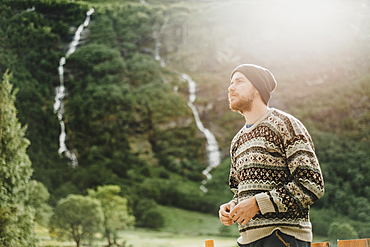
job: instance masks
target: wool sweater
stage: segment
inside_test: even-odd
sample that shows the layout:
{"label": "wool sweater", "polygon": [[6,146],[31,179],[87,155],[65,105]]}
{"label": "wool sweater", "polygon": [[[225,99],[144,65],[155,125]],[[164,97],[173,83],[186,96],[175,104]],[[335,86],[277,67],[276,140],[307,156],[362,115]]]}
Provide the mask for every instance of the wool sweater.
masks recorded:
{"label": "wool sweater", "polygon": [[237,241],[242,244],[247,244],[272,234],[274,230],[279,230],[300,240],[308,242],[312,242],[312,232],[309,217],[309,206],[324,194],[324,184],[322,174],[311,137],[302,123],[291,115],[279,110],[272,108],[251,127],[243,127],[232,140],[230,149],[231,159],[231,166],[229,180],[229,185],[234,194],[233,200],[236,204],[248,198],[255,196],[260,210],[245,226],[239,225],[239,231],[241,236]]}

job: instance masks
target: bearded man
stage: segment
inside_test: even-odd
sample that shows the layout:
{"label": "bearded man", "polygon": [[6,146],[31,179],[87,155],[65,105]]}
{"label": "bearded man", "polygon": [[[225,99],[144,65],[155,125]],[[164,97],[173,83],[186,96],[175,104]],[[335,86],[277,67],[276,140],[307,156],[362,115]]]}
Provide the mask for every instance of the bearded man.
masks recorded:
{"label": "bearded man", "polygon": [[276,80],[269,70],[252,64],[242,64],[234,69],[231,75],[231,81],[228,91],[229,101],[231,110],[238,112],[245,117],[246,123],[232,140],[230,149],[231,161],[229,180],[229,185],[234,194],[231,201],[220,206],[219,218],[226,227],[238,222],[240,235],[237,241],[240,247],[277,247],[281,246],[300,247],[307,247],[311,245],[312,239],[312,229],[309,217],[309,207],[324,194],[324,182],[311,137],[302,123],[291,115],[280,110],[268,107],[271,92],[276,88]]}

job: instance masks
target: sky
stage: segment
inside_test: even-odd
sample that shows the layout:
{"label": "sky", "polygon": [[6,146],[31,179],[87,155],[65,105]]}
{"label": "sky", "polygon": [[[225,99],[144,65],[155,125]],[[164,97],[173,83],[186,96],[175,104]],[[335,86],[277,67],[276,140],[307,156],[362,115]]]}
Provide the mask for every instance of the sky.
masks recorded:
{"label": "sky", "polygon": [[198,17],[204,24],[203,31],[197,34],[204,40],[206,46],[211,45],[215,46],[221,60],[230,61],[243,59],[247,56],[260,57],[269,57],[275,59],[287,57],[331,56],[329,55],[340,56],[344,59],[360,50],[370,52],[369,46],[366,46],[365,42],[370,43],[370,2],[366,0],[351,1],[347,0],[316,0],[304,1],[282,0],[242,0],[238,1],[217,1],[207,9],[199,12]]}

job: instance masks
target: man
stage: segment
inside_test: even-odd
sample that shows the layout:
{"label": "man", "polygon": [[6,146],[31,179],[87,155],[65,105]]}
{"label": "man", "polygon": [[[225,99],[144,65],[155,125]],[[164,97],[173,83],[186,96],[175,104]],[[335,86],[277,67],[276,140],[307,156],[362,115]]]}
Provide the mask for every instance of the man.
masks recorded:
{"label": "man", "polygon": [[271,92],[275,89],[276,85],[275,77],[266,69],[252,64],[244,64],[235,68],[231,75],[231,83],[228,89],[229,102],[231,110],[239,112],[245,117],[246,123],[233,139],[230,147],[231,165],[229,183],[231,189],[235,195],[231,201],[220,206],[219,215],[221,222],[227,226],[238,223],[240,235],[238,242],[239,246],[246,247],[265,247],[294,246],[305,247],[311,245],[312,237],[312,231],[309,216],[309,206],[324,194],[324,182],[311,138],[306,129],[301,122],[292,116],[282,111],[268,107]]}

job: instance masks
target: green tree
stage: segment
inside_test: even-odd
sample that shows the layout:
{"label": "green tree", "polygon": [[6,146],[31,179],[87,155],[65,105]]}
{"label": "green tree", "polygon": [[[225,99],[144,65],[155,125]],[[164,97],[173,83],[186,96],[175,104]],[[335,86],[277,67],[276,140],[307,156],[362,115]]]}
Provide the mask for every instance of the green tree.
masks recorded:
{"label": "green tree", "polygon": [[105,235],[108,241],[108,246],[117,245],[117,231],[121,230],[133,225],[135,221],[134,216],[130,215],[127,205],[127,199],[122,197],[118,195],[122,189],[118,186],[114,185],[106,185],[104,186],[98,186],[97,190],[88,190],[88,195],[99,200],[101,203],[104,216],[103,226]]}
{"label": "green tree", "polygon": [[32,173],[31,162],[26,152],[26,150],[30,143],[25,137],[26,126],[22,127],[17,118],[17,111],[14,104],[16,91],[9,82],[11,75],[6,72],[0,85],[0,179],[0,246],[35,246],[35,241],[33,233],[33,227],[34,209],[26,203],[29,198],[29,190],[30,180]]}
{"label": "green tree", "polygon": [[72,239],[76,242],[76,246],[79,247],[82,241],[93,238],[93,234],[101,231],[101,224],[103,221],[103,214],[100,202],[93,198],[80,195],[75,195],[71,194],[65,198],[60,200],[56,206],[55,211],[50,220],[49,227],[49,231],[52,236],[55,236],[61,239]]}
{"label": "green tree", "polygon": [[[58,85],[57,68],[60,58],[65,55],[65,51],[60,47],[64,47],[70,26],[79,26],[85,19],[88,8],[87,4],[75,3],[62,0],[0,0],[0,75],[8,68],[14,75],[11,81],[15,88],[19,88],[15,105],[19,112],[18,117],[22,126],[27,124],[26,138],[32,143],[27,150],[34,171],[32,178],[41,182],[47,187],[51,194],[50,203],[55,206],[58,200],[65,196],[55,196],[57,190],[71,178],[72,169],[68,164],[68,160],[58,154],[58,137],[60,133],[60,125],[54,111],[53,106],[55,94],[55,86]],[[35,11],[25,11],[35,6]]]}
{"label": "green tree", "polygon": [[52,208],[51,206],[47,204],[47,202],[50,196],[50,194],[47,189],[41,182],[34,180],[33,179],[30,183],[29,205],[31,205],[35,210],[35,221],[39,224],[47,227],[49,219],[52,213]]}

